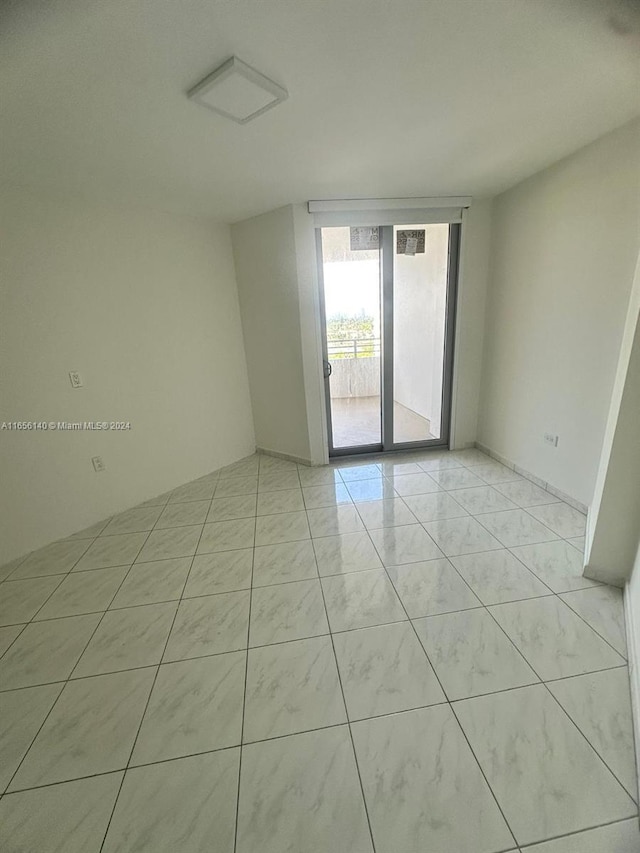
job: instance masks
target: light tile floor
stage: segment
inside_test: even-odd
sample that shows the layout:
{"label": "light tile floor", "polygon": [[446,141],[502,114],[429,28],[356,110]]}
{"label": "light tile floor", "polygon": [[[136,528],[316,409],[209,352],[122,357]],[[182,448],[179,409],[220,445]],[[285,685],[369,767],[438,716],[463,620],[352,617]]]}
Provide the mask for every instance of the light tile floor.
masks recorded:
{"label": "light tile floor", "polygon": [[313,469],[265,456],[250,457],[49,546],[0,570],[0,847],[4,853],[434,853],[638,853],[640,846],[625,637],[620,592],[581,577],[584,516],[477,451],[417,453]]}

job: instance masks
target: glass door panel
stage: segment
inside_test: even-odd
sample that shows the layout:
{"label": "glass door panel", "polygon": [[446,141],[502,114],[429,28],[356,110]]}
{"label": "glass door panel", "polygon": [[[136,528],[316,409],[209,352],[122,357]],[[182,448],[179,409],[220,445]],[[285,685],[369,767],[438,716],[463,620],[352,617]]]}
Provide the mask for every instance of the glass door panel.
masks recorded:
{"label": "glass door panel", "polygon": [[382,449],[381,380],[381,274],[380,229],[368,227],[326,227],[321,229],[322,271],[324,299],[325,341],[325,375],[328,385],[330,432],[330,446],[333,451]]}
{"label": "glass door panel", "polygon": [[442,421],[449,254],[449,224],[393,226],[393,284],[392,291],[393,313],[393,446],[404,443],[435,441],[443,437]]}

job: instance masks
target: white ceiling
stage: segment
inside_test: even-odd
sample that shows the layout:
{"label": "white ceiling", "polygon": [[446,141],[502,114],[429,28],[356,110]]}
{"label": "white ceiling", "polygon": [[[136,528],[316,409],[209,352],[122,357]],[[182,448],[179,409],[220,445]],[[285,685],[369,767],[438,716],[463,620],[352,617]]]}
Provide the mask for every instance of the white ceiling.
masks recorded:
{"label": "white ceiling", "polygon": [[[142,205],[235,221],[286,203],[316,198],[495,194],[640,113],[640,29],[638,0],[47,0],[5,0],[0,17],[1,181],[78,193],[112,202]],[[290,90],[289,100],[246,126],[237,125],[187,100],[185,92],[233,53]]]}

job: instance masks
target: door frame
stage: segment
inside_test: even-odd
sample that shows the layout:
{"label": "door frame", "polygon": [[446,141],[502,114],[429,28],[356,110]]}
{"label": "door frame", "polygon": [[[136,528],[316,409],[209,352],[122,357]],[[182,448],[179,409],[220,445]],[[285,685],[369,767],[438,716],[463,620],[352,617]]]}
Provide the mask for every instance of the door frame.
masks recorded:
{"label": "door frame", "polygon": [[401,452],[410,450],[449,448],[452,417],[454,360],[456,319],[460,262],[461,223],[442,223],[449,225],[443,368],[441,423],[441,438],[412,442],[393,443],[393,333],[394,225],[379,226],[380,234],[381,322],[381,443],[335,448],[333,444],[333,437],[330,386],[330,374],[327,344],[323,260],[322,251],[322,227],[315,228],[321,338],[328,448],[329,458],[386,452]]}

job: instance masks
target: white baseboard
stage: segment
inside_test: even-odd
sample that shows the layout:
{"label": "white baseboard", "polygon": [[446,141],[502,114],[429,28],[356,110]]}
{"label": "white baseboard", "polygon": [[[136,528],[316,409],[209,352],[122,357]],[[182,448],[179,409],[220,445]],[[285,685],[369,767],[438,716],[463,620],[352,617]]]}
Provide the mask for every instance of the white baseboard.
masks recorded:
{"label": "white baseboard", "polygon": [[625,586],[623,595],[629,670],[632,716],[634,736],[637,774],[640,779],[640,662],[638,658],[640,649],[640,627],[637,623],[639,614],[635,614],[631,604],[630,588],[628,582]]}
{"label": "white baseboard", "polygon": [[586,515],[589,509],[586,505],[556,487],[517,465],[511,460],[494,451],[486,445],[476,441],[475,446],[480,450],[533,483]]}
{"label": "white baseboard", "polygon": [[311,461],[297,456],[276,451],[260,447],[256,447],[256,452],[260,454],[266,455],[285,460],[294,462],[308,466],[311,466]]}

